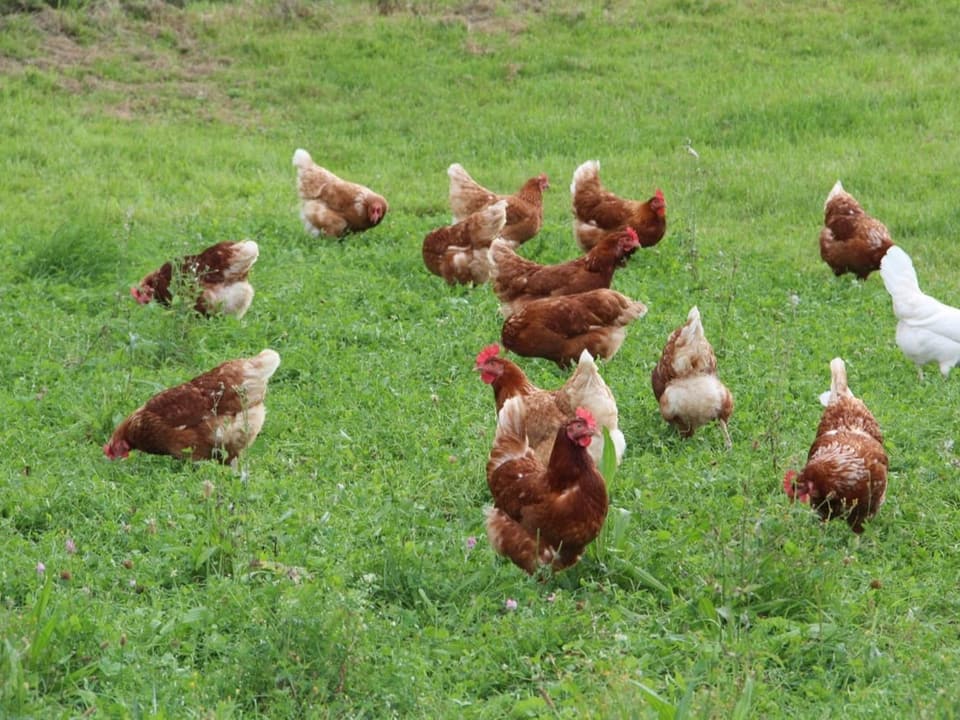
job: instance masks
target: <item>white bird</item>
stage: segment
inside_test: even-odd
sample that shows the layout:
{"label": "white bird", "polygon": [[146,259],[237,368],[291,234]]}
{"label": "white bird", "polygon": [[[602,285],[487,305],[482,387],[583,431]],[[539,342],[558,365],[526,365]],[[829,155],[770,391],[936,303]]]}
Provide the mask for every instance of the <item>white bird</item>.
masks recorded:
{"label": "white bird", "polygon": [[903,353],[917,365],[920,378],[923,378],[922,366],[932,361],[937,362],[944,377],[960,362],[960,309],[946,305],[921,291],[911,258],[899,247],[893,246],[886,253],[881,263],[880,272],[886,288],[892,299],[894,313],[898,320],[896,331],[896,341]]}

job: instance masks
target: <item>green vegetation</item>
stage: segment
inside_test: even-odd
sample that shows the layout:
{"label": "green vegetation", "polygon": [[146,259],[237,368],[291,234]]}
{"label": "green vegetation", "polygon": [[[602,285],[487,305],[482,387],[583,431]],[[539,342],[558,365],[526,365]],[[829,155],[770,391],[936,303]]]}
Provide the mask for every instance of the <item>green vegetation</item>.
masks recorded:
{"label": "green vegetation", "polygon": [[[879,279],[834,278],[816,252],[824,198],[837,177],[913,256],[924,289],[956,306],[960,261],[958,12],[933,1],[844,3],[626,2],[263,2],[163,4],[157,0],[64,3],[58,8],[26,0],[0,3],[0,248],[0,331],[7,340],[0,379],[0,715],[7,717],[235,718],[246,717],[946,718],[956,716],[960,681],[957,422],[960,377],[941,378],[931,365],[923,383],[895,345],[891,303]],[[494,431],[493,397],[471,370],[475,353],[499,336],[498,306],[488,288],[449,288],[422,267],[423,235],[449,220],[446,166],[459,161],[483,184],[506,192],[542,170],[550,176],[543,231],[522,253],[544,263],[573,258],[568,185],[575,166],[598,157],[608,187],[637,198],[663,187],[668,203],[668,236],[617,274],[614,287],[651,308],[602,372],[617,396],[629,449],[610,486],[612,506],[605,531],[577,567],[539,583],[494,556],[484,537],[485,463]],[[234,357],[253,355],[267,346],[283,356],[268,393],[266,427],[237,470],[139,454],[110,464],[100,450],[116,423],[153,393]],[[886,434],[891,470],[888,501],[860,538],[787,502],[780,483],[786,468],[802,465],[817,425],[831,358],[838,355]],[[659,417],[648,379],[666,338],[697,303],[735,399],[730,452],[713,425],[684,442]],[[245,318],[197,318],[185,307],[136,306],[127,288],[170,257],[246,236],[260,243],[253,305]],[[392,210],[376,230],[338,242],[309,238],[300,225],[290,156],[298,146],[342,176],[366,183],[389,198]],[[520,361],[536,384],[556,388],[565,376],[544,360]]]}

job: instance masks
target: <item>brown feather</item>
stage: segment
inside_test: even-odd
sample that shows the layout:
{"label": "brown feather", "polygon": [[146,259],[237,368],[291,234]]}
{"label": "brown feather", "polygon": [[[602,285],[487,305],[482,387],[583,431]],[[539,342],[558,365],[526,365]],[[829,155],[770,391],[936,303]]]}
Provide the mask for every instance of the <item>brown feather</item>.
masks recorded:
{"label": "brown feather", "polygon": [[366,186],[340,178],[329,170],[315,163],[305,150],[299,149],[294,154],[293,162],[297,169],[297,188],[301,203],[301,217],[307,230],[316,235],[323,234],[332,237],[340,237],[351,232],[361,232],[379,224],[389,209],[386,199]]}
{"label": "brown feather", "polygon": [[109,458],[121,456],[131,449],[154,454],[163,454],[192,459],[217,459],[229,463],[254,441],[262,426],[264,411],[263,404],[267,383],[279,364],[279,357],[273,350],[266,350],[255,357],[229,361],[187,382],[156,394],[118,425],[104,449]]}
{"label": "brown feather", "polygon": [[450,226],[435,229],[425,236],[422,248],[423,261],[429,271],[444,278],[449,285],[487,282],[490,274],[489,248],[504,226],[506,218],[506,203],[495,203],[468,216],[463,220]]}
{"label": "brown feather", "polygon": [[[613,394],[600,375],[591,357],[582,357],[576,369],[558,390],[544,390],[534,385],[519,366],[504,357],[489,354],[485,351],[478,358],[475,369],[481,373],[481,379],[493,387],[496,409],[498,413],[509,398],[519,396],[523,398],[524,422],[528,441],[540,461],[546,464],[549,460],[557,431],[573,418],[577,407],[582,407],[590,411],[597,423],[597,432],[590,446],[590,454],[598,464],[602,458],[604,440],[601,428],[607,427],[617,453],[617,462],[620,462],[625,441],[619,427],[619,413]],[[619,439],[621,447],[616,446]]]}
{"label": "brown feather", "polygon": [[470,215],[502,199],[507,202],[505,224],[501,232],[501,238],[518,245],[534,237],[541,229],[543,217],[543,191],[550,185],[545,174],[528,179],[516,193],[510,195],[494,193],[476,182],[460,164],[453,164],[447,169],[450,180],[449,200],[456,221],[461,221]]}
{"label": "brown feather", "polygon": [[[223,241],[207,248],[200,253],[164,263],[160,268],[146,275],[132,293],[143,302],[153,300],[168,306],[176,293],[187,292],[196,295],[194,307],[197,312],[208,315],[219,310],[242,317],[252,301],[253,290],[247,282],[251,268],[258,258],[257,244],[251,241],[237,242]],[[245,296],[236,301],[224,300],[226,294],[231,292],[231,287],[242,287],[241,294]]]}
{"label": "brown feather", "polygon": [[886,226],[866,213],[856,199],[843,190],[838,182],[825,204],[824,215],[824,226],[821,230],[819,238],[820,253],[822,260],[828,264],[837,276],[850,272],[862,280],[867,278],[872,271],[879,270],[882,258],[893,244]]}
{"label": "brown feather", "polygon": [[505,309],[504,313],[508,315],[532,299],[574,294],[602,288],[609,288],[616,268],[623,264],[636,247],[636,236],[627,231],[606,234],[600,243],[583,256],[567,262],[551,265],[542,265],[522,257],[503,241],[494,242],[490,249],[492,287]]}
{"label": "brown feather", "polygon": [[819,423],[816,437],[810,449],[805,467],[792,482],[799,495],[808,495],[810,503],[824,521],[840,517],[845,518],[854,533],[862,533],[863,522],[873,517],[884,501],[886,493],[888,458],[882,444],[883,438],[877,422],[865,404],[850,393],[846,384],[846,371],[841,359],[832,360],[833,387],[830,398]]}
{"label": "brown feather", "polygon": [[713,348],[705,336],[698,307],[694,306],[690,311],[686,323],[671,334],[651,375],[651,385],[664,420],[676,427],[683,438],[690,438],[699,427],[717,419],[720,423],[727,446],[731,445],[727,424],[734,408],[733,396],[717,375],[717,363]]}
{"label": "brown feather", "polygon": [[555,570],[561,570],[577,562],[586,546],[600,533],[608,510],[608,498],[605,484],[586,448],[574,439],[584,432],[583,421],[578,418],[558,429],[549,462],[544,466],[527,443],[521,398],[510,398],[501,411],[496,435],[487,466],[488,485],[494,500],[495,509],[488,513],[488,535],[494,548],[532,575],[538,564],[550,563]]}
{"label": "brown feather", "polygon": [[535,299],[527,303],[505,320],[502,331],[502,342],[506,347],[519,355],[549,359],[566,368],[586,349],[595,357],[610,359],[618,350],[624,339],[627,325],[646,313],[646,306],[610,289],[599,289],[573,295]]}
{"label": "brown feather", "polygon": [[661,193],[657,193],[649,199],[641,201],[622,198],[606,189],[599,179],[599,163],[587,162],[577,168],[571,188],[575,235],[582,248],[588,251],[602,238],[604,231],[612,231],[630,227],[637,233],[641,247],[651,247],[661,240],[666,230],[666,207]]}

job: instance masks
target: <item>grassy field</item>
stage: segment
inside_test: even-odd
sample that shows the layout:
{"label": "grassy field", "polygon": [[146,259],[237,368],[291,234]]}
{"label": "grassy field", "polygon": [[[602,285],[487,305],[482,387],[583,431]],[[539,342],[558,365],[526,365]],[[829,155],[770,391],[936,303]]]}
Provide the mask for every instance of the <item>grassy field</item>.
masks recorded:
{"label": "grassy field", "polygon": [[[881,279],[834,278],[816,250],[824,197],[838,177],[913,257],[925,291],[958,306],[960,112],[955,43],[960,15],[937,2],[800,3],[630,2],[253,2],[171,5],[154,0],[121,0],[0,16],[0,249],[0,330],[7,341],[0,381],[0,717],[238,718],[243,717],[949,718],[960,715],[959,372],[945,380],[930,365],[923,383],[894,343],[895,321]],[[614,287],[651,308],[602,372],[616,395],[629,448],[610,486],[611,509],[604,532],[578,566],[539,583],[495,556],[484,536],[482,507],[490,501],[484,471],[495,423],[492,393],[471,370],[475,353],[500,336],[497,303],[489,288],[449,288],[422,267],[422,236],[449,220],[446,167],[459,161],[484,185],[508,192],[539,171],[550,175],[543,232],[521,251],[542,263],[574,257],[568,185],[576,165],[596,157],[608,187],[637,198],[663,187],[668,203],[668,235],[616,274]],[[116,423],[152,394],[231,358],[253,355],[267,346],[283,356],[267,397],[267,425],[237,470],[140,454],[110,464],[100,450]],[[783,471],[803,464],[820,415],[817,395],[829,386],[829,360],[845,358],[852,388],[871,407],[885,433],[891,468],[887,503],[861,537],[786,502]],[[696,303],[736,403],[728,452],[715,425],[684,442],[660,418],[648,379],[666,338]],[[197,317],[183,307],[136,306],[129,285],[172,256],[242,237],[260,243],[253,305],[244,319]],[[291,155],[306,147],[319,162],[386,195],[392,208],[379,228],[340,242],[309,238],[299,222]],[[556,388],[566,376],[545,360],[519,360],[536,384]]]}

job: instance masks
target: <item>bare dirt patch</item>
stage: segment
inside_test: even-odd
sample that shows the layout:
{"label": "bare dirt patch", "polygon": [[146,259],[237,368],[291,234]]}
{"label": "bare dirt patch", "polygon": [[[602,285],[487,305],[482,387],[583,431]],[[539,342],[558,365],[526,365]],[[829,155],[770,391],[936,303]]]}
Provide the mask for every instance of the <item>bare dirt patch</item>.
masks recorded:
{"label": "bare dirt patch", "polygon": [[40,38],[37,48],[26,57],[0,57],[0,70],[11,75],[21,75],[33,69],[43,72],[65,93],[95,99],[97,110],[107,115],[129,120],[187,109],[192,114],[238,124],[255,120],[255,111],[227,95],[221,88],[216,75],[230,66],[230,59],[213,53],[197,38],[198,20],[181,9],[156,0],[135,5],[136,14],[113,2],[93,4],[84,12],[64,12],[47,8],[29,17],[33,32]]}

